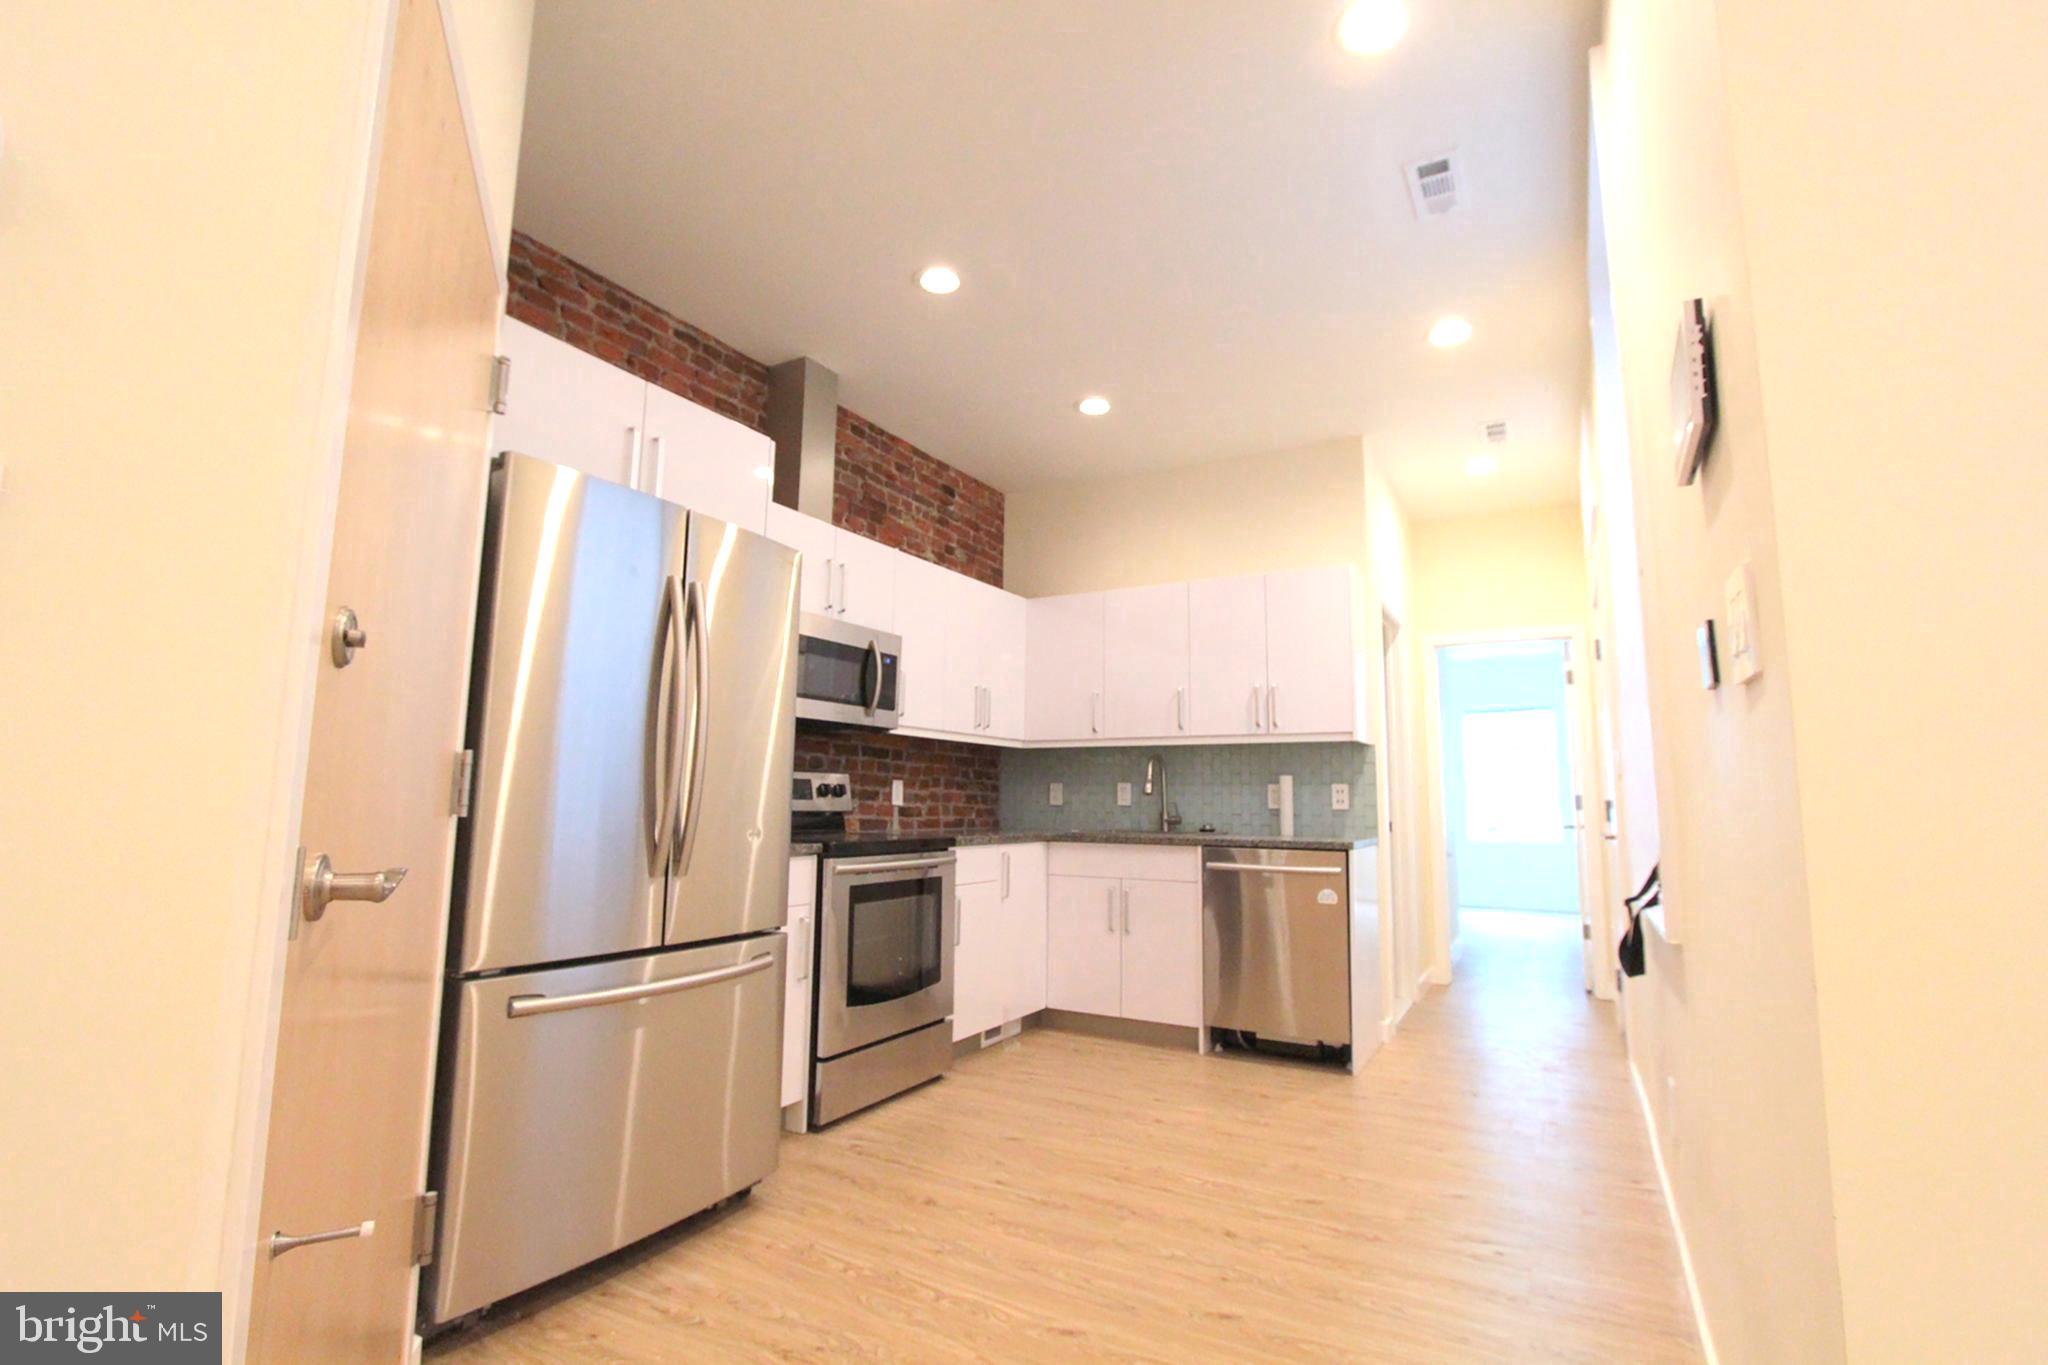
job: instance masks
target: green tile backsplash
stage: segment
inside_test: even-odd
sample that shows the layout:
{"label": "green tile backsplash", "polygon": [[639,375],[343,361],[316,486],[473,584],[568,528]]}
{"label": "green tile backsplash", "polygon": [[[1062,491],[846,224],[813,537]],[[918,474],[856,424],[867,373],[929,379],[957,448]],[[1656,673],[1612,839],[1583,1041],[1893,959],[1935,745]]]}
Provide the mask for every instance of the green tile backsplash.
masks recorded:
{"label": "green tile backsplash", "polygon": [[[1142,794],[1147,756],[1158,754],[1166,764],[1167,794],[1183,818],[1179,830],[1192,833],[1207,823],[1223,834],[1279,834],[1279,812],[1266,809],[1266,787],[1285,773],[1294,778],[1297,837],[1364,839],[1376,834],[1374,753],[1368,744],[1337,742],[1286,744],[1227,744],[1208,746],[1004,750],[1001,763],[1000,820],[1004,831],[1040,832],[1157,829],[1159,798]],[[1341,812],[1331,809],[1332,783],[1351,784],[1351,809]],[[1126,808],[1116,805],[1117,783],[1131,782],[1134,802]],[[1064,805],[1055,808],[1047,802],[1050,783],[1064,783]]]}

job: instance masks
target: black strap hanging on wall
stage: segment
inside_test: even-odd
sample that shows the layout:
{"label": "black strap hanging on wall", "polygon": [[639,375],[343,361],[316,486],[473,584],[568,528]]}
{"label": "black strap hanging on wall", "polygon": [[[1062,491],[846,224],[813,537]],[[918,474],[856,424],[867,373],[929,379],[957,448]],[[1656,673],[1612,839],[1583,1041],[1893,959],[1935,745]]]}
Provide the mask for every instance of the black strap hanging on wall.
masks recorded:
{"label": "black strap hanging on wall", "polygon": [[1629,913],[1629,926],[1616,948],[1621,971],[1628,977],[1639,977],[1645,973],[1645,958],[1641,917],[1645,910],[1661,904],[1660,863],[1652,868],[1641,888],[1632,896],[1625,898],[1624,903]]}

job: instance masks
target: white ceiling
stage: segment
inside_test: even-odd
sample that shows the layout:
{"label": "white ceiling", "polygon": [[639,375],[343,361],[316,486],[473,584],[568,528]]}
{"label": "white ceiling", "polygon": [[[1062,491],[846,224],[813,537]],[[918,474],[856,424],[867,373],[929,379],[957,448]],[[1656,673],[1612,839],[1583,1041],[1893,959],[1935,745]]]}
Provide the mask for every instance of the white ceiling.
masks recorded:
{"label": "white ceiling", "polygon": [[[1282,450],[1338,436],[1367,435],[1412,515],[1425,518],[1571,499],[1587,350],[1584,279],[1585,71],[1599,0],[1410,0],[1411,30],[1388,57],[1353,58],[1333,42],[1337,0],[539,0],[516,207],[518,227],[768,363],[807,353],[840,373],[845,405],[1001,488]],[[1456,146],[1472,186],[1469,209],[1430,224],[1414,219],[1400,166]],[[1481,482],[1462,472],[1489,418],[1512,424],[1499,475]],[[1431,320],[1453,310],[1473,320],[1476,339],[1453,353],[1426,346]],[[947,299],[924,295],[914,276],[938,260],[957,267],[966,284]],[[1108,418],[1081,418],[1073,403],[1099,391],[1116,404]]]}

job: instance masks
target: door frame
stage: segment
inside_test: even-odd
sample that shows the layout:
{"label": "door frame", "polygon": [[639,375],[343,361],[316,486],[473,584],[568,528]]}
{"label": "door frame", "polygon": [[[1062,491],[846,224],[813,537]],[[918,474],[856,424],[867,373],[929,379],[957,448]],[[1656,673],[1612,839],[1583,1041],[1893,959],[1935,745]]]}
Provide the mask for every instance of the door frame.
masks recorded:
{"label": "door frame", "polygon": [[[1566,689],[1566,718],[1570,730],[1571,786],[1580,803],[1576,823],[1580,918],[1597,940],[1603,932],[1600,889],[1586,871],[1600,858],[1600,831],[1585,802],[1594,795],[1588,784],[1597,770],[1592,752],[1593,720],[1590,707],[1588,632],[1582,624],[1433,634],[1424,639],[1425,660],[1427,773],[1432,849],[1424,863],[1431,955],[1426,978],[1437,985],[1450,984],[1460,943],[1450,930],[1452,910],[1447,866],[1449,839],[1443,770],[1443,729],[1439,659],[1443,648],[1466,645],[1529,643],[1556,640],[1565,642],[1571,677]],[[1598,990],[1600,972],[1590,972],[1589,989]]]}

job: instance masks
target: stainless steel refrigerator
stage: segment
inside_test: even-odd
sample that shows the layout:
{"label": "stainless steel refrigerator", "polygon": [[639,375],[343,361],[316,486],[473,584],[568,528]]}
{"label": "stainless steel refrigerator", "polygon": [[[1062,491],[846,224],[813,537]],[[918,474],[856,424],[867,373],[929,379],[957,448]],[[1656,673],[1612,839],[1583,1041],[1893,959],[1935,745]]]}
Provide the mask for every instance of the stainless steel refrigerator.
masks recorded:
{"label": "stainless steel refrigerator", "polygon": [[759,536],[659,499],[527,456],[502,455],[492,476],[470,721],[475,793],[461,836],[450,952],[452,988],[439,1082],[434,1170],[441,1196],[441,1232],[423,1296],[426,1319],[442,1324],[653,1233],[760,1181],[776,1164],[798,579],[796,554]]}

